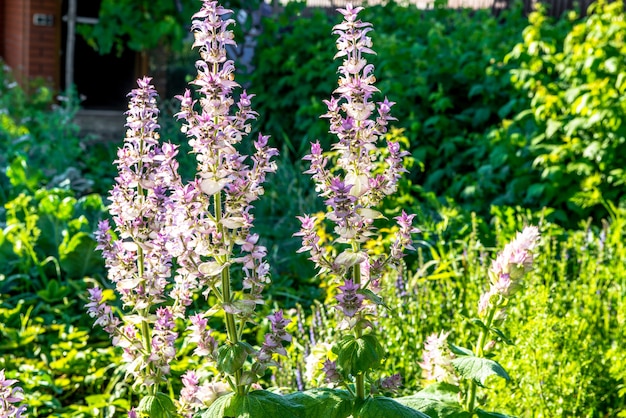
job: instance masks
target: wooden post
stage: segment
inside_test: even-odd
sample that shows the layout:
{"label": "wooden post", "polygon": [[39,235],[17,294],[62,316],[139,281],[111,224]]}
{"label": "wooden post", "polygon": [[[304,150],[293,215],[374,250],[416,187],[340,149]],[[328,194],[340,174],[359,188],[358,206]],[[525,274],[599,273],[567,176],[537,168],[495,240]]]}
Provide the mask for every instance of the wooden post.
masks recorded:
{"label": "wooden post", "polygon": [[67,35],[65,57],[65,88],[67,89],[72,88],[74,81],[74,66],[75,44],[76,30],[75,32],[77,8],[77,0],[68,0],[67,25]]}

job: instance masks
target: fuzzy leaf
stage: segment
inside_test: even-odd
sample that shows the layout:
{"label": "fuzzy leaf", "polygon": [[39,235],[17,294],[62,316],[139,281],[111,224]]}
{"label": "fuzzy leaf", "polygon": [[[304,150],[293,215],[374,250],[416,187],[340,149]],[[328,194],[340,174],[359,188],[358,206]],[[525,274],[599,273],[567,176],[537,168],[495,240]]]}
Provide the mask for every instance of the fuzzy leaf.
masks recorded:
{"label": "fuzzy leaf", "polygon": [[144,414],[152,418],[172,418],[176,416],[176,408],[172,400],[166,394],[158,393],[154,396],[146,396],[142,398],[138,406],[138,410]]}
{"label": "fuzzy leaf", "polygon": [[395,399],[399,403],[417,410],[426,414],[432,417],[469,418],[470,416],[462,407],[459,403],[459,387],[457,386],[445,383],[436,383],[426,387],[425,389],[411,396],[399,398]]}
{"label": "fuzzy leaf", "polygon": [[240,342],[234,345],[223,345],[219,347],[218,352],[217,366],[219,370],[232,375],[238,370],[242,368],[250,351],[250,345]]}
{"label": "fuzzy leaf", "polygon": [[369,370],[378,368],[384,356],[384,350],[377,338],[373,334],[368,334],[357,338],[353,336],[349,335],[342,338],[333,349],[337,356],[337,364],[344,373],[355,375]]}
{"label": "fuzzy leaf", "polygon": [[502,330],[499,329],[494,327],[495,328],[491,328],[490,331],[497,335],[504,343],[511,346],[515,345],[514,342],[505,335]]}
{"label": "fuzzy leaf", "polygon": [[476,409],[475,413],[478,417],[479,418],[515,418],[512,416],[495,412],[490,412],[484,411],[480,409]]}
{"label": "fuzzy leaf", "polygon": [[343,390],[331,389],[315,389],[302,392],[295,392],[284,397],[296,405],[302,406],[302,418],[316,418],[320,417],[331,418],[344,418],[348,417],[352,414],[353,404],[353,399],[349,392]]}
{"label": "fuzzy leaf", "polygon": [[290,401],[287,397],[263,390],[249,392],[247,395],[241,396],[231,394],[217,399],[200,417],[205,418],[272,418],[291,417],[295,418],[303,416],[302,407]]}
{"label": "fuzzy leaf", "polygon": [[67,273],[69,277],[78,279],[90,274],[91,272],[100,268],[101,260],[98,254],[95,250],[97,244],[93,237],[84,232],[78,232],[66,243],[61,244],[59,248],[60,257],[59,261],[62,269]]}
{"label": "fuzzy leaf", "polygon": [[502,366],[498,363],[492,360],[473,356],[462,356],[452,360],[452,363],[457,372],[463,377],[467,379],[472,379],[482,387],[488,377],[494,375],[498,376],[506,380],[510,380],[509,376]]}
{"label": "fuzzy leaf", "polygon": [[429,416],[421,412],[401,404],[390,398],[382,397],[374,397],[366,400],[356,416],[360,418],[429,418]]}
{"label": "fuzzy leaf", "polygon": [[473,356],[474,354],[472,351],[464,347],[458,346],[452,343],[448,343],[448,345],[452,353],[458,356]]}
{"label": "fuzzy leaf", "polygon": [[373,292],[369,289],[361,289],[357,292],[363,295],[370,301],[377,305],[378,305],[382,306],[388,310],[392,310],[384,303],[384,300],[378,295]]}

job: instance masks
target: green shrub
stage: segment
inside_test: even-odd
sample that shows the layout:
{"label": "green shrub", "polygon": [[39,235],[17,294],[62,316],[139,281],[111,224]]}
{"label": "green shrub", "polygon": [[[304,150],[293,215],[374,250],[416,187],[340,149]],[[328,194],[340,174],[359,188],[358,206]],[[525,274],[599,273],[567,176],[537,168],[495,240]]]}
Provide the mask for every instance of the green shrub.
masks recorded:
{"label": "green shrub", "polygon": [[[372,36],[377,53],[371,60],[376,69],[378,87],[397,103],[391,113],[398,118],[397,127],[404,128],[414,157],[423,164],[423,171],[413,173],[412,181],[439,195],[460,196],[471,183],[471,177],[466,177],[474,168],[473,161],[482,156],[473,154],[475,150],[473,133],[482,133],[500,122],[500,117],[512,111],[509,94],[513,90],[502,62],[504,57],[521,39],[521,32],[526,23],[519,8],[514,8],[497,19],[485,10],[474,11],[445,9],[426,10],[390,3],[384,6],[373,6],[363,11],[364,20],[371,21],[376,29]],[[300,156],[308,147],[308,142],[319,139],[323,145],[328,142],[328,122],[317,117],[326,112],[323,102],[332,90],[335,64],[331,60],[335,48],[329,36],[335,17],[330,17],[318,10],[311,11],[290,3],[283,14],[276,19],[264,19],[264,32],[259,38],[254,63],[255,69],[249,80],[254,89],[260,115],[259,130],[273,136],[276,141],[288,141]]]}
{"label": "green shrub", "polygon": [[[486,410],[498,410],[515,416],[552,417],[579,416],[583,417],[622,416],[626,413],[626,360],[625,305],[626,296],[623,273],[626,252],[621,238],[625,231],[624,213],[599,228],[586,224],[575,230],[566,230],[545,220],[549,212],[534,214],[520,208],[494,208],[492,232],[484,234],[486,224],[475,218],[464,232],[456,234],[445,218],[424,228],[424,241],[420,241],[417,270],[406,270],[403,277],[388,277],[384,285],[384,299],[390,309],[381,311],[377,326],[385,330],[386,371],[403,375],[402,395],[415,394],[423,386],[422,371],[418,364],[426,336],[444,329],[451,330],[455,344],[470,346],[479,330],[478,326],[459,318],[475,316],[480,295],[488,284],[487,271],[497,248],[526,223],[540,224],[544,238],[534,271],[528,276],[524,289],[511,301],[503,331],[511,340],[509,345],[502,340],[497,346],[497,358],[513,379],[508,383],[500,379],[487,380],[488,400]],[[278,371],[279,382],[296,388],[301,378],[306,387],[306,359],[309,354],[324,353],[331,349],[321,343],[333,340],[338,328],[331,297],[323,304],[316,304],[310,317],[300,311],[296,314],[298,342],[292,349],[291,359]]]}
{"label": "green shrub", "polygon": [[527,102],[517,114],[502,123],[501,128],[490,133],[486,139],[491,142],[489,154],[479,166],[476,188],[499,204],[522,204],[533,207],[549,206],[560,210],[556,214],[562,222],[582,219],[592,213],[609,215],[608,201],[619,205],[623,198],[626,132],[623,121],[626,117],[626,41],[624,36],[626,25],[623,1],[608,3],[601,1],[591,5],[587,18],[575,22],[576,13],[572,12],[568,18],[555,21],[546,17],[544,8],[532,13],[522,42],[514,47],[506,59],[511,75],[511,81],[516,91],[510,100]]}

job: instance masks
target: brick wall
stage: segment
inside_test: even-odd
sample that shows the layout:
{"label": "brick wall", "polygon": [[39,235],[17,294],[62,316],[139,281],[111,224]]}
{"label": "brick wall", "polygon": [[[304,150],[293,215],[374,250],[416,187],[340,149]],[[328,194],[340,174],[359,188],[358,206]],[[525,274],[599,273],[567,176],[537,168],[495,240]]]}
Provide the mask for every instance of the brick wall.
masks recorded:
{"label": "brick wall", "polygon": [[[61,26],[61,6],[60,1],[54,0],[30,0],[30,35],[28,52],[29,56],[29,77],[42,77],[50,82],[57,87],[59,86],[59,70]],[[33,25],[32,16],[35,14],[41,14],[53,16],[53,26],[39,26]]]}
{"label": "brick wall", "polygon": [[26,13],[27,15],[28,0],[11,0],[4,3],[4,58],[7,64],[13,69],[15,76],[19,78],[27,72],[28,65],[26,52],[28,47],[28,38],[25,33],[26,29],[24,23]]}
{"label": "brick wall", "polygon": [[[41,77],[48,81],[53,87],[59,87],[59,63],[61,28],[61,0],[0,0],[4,2],[3,15],[3,57],[6,62],[13,70],[17,79],[23,82],[28,78]],[[33,24],[33,14],[51,15],[53,19],[53,26],[38,26]]]}
{"label": "brick wall", "polygon": [[[5,0],[0,0],[0,39],[4,40],[5,36],[5,32],[4,30],[5,26],[4,11],[5,4]],[[1,56],[4,60],[4,41],[0,41],[0,58]]]}

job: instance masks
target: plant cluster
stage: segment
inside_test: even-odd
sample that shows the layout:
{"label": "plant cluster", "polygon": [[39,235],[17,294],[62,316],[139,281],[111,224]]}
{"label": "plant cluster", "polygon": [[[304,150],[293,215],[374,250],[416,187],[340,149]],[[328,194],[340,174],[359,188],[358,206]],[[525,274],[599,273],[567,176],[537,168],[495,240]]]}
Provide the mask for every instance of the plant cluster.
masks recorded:
{"label": "plant cluster", "polygon": [[609,216],[612,211],[607,202],[620,203],[623,198],[621,190],[624,180],[622,156],[626,133],[623,123],[626,107],[624,99],[626,68],[625,54],[626,44],[622,35],[625,29],[623,1],[609,3],[601,1],[590,6],[586,19],[576,21],[576,13],[572,12],[569,17],[555,22],[549,19],[544,8],[540,8],[529,16],[529,25],[524,29],[522,42],[516,45],[504,59],[511,73],[511,83],[514,88],[512,101],[524,99],[525,105],[488,136],[493,145],[487,161],[480,169],[494,174],[488,177],[501,179],[494,191],[505,191],[502,203],[509,204],[514,201],[521,201],[534,206],[547,206],[562,210],[557,215],[563,220],[573,212],[582,218],[600,210]]}
{"label": "plant cluster", "polygon": [[[522,205],[539,211],[544,205],[557,210],[550,215],[569,228],[598,210],[605,216],[611,211],[604,202],[620,200],[623,133],[624,43],[622,37],[624,17],[623,2],[613,3],[600,2],[592,6],[584,18],[572,12],[559,19],[548,18],[541,6],[526,19],[517,7],[496,18],[485,11],[461,11],[442,8],[426,11],[392,4],[370,8],[363,13],[381,30],[373,63],[379,70],[378,85],[398,102],[395,125],[404,129],[410,144],[409,151],[419,164],[409,175],[411,180],[439,196],[450,196],[469,210],[488,217],[490,205]],[[324,109],[316,97],[329,88],[328,81],[335,69],[321,58],[331,44],[323,35],[333,25],[333,19],[324,13],[314,12],[305,19],[301,9],[291,5],[277,20],[266,20],[251,82],[257,87],[260,100],[260,127],[296,150],[304,146],[293,138],[321,138],[327,128],[313,117]]]}
{"label": "plant cluster", "polygon": [[[315,216],[300,216],[302,245],[298,252],[308,252],[320,275],[336,285],[335,307],[343,318],[328,357],[321,357],[324,381],[332,387],[282,395],[260,389],[258,383],[292,339],[287,329],[290,322],[280,309],[268,317],[270,328],[259,348],[244,339],[248,324],[256,322],[255,306],[264,304],[263,289],[270,281],[265,247],[258,244],[259,236],[253,232],[253,204],[263,193],[266,174],[274,172],[276,149],[268,147],[268,137],[261,135],[253,142],[254,154],[248,157],[237,148],[251,130],[249,122],[256,117],[245,89],[235,102],[234,63],[227,59],[226,46],[234,43],[229,10],[208,0],[193,17],[192,28],[201,59],[196,64],[198,75],[193,82],[200,97],[197,101],[189,89],[179,97],[182,109],[177,115],[198,163],[195,179],[184,183],[178,173],[177,146],[159,141],[157,95],[148,77],[138,80],[138,88],[131,91],[124,147],[118,151],[116,184],[110,194],[113,229],[107,220],[100,223],[98,237],[108,270],[108,279],[114,284],[123,306],[116,310],[104,299],[101,287],[90,289],[89,315],[110,335],[113,345],[122,348],[125,370],[141,400],[127,412],[130,417],[205,416],[379,416],[384,410],[398,417],[413,417],[483,414],[476,406],[476,386],[493,374],[509,378],[499,364],[485,357],[486,339],[496,323],[495,317],[519,286],[523,274],[531,268],[539,230],[529,227],[496,258],[491,269],[491,288],[481,299],[479,316],[484,323],[474,352],[456,346],[459,359],[449,360],[449,367],[468,383],[460,389],[465,405],[457,407],[428,391],[395,400],[379,394],[396,392],[403,381],[399,374],[378,376],[386,355],[375,325],[382,309],[387,308],[380,293],[389,270],[400,269],[406,248],[413,251],[414,216],[401,211],[388,253],[374,252],[379,220],[385,217],[376,209],[386,197],[395,193],[404,169],[403,158],[409,154],[398,143],[388,139],[384,158],[380,158],[378,141],[386,137],[393,103],[386,98],[376,103],[374,68],[366,59],[372,53],[371,24],[358,18],[361,7],[340,9],[344,20],[332,29],[338,37],[336,58],[341,58],[340,77],[333,96],[325,101],[331,133],[339,140],[333,144],[334,168],[319,142],[312,143],[306,173],[310,175],[327,208],[319,221],[329,223],[335,236],[322,246]],[[194,348],[200,368],[185,370],[180,379],[183,387],[175,400],[161,388],[170,387],[181,324]],[[217,318],[222,318],[222,337],[212,329]],[[429,362],[446,361],[434,355],[420,366],[430,371]],[[446,343],[435,338],[426,343],[440,350]],[[203,379],[205,370],[214,371]]]}
{"label": "plant cluster", "polygon": [[[531,164],[553,173],[542,158],[566,126],[587,142],[601,128],[611,139],[621,131],[612,118],[619,114],[619,71],[609,71],[620,39],[621,9],[600,3],[587,19],[550,21],[536,12],[522,42],[504,59],[525,22],[514,14],[497,19],[442,9],[420,12],[394,4],[366,9],[345,7],[341,23],[320,13],[307,18],[266,23],[289,48],[277,48],[263,37],[259,65],[250,87],[264,90],[263,73],[278,95],[251,108],[253,96],[240,89],[228,52],[236,36],[231,29],[235,13],[206,1],[191,22],[200,56],[191,89],[177,98],[184,143],[177,146],[160,140],[171,136],[150,80],[144,77],[130,95],[126,140],[117,154],[109,220],[100,222],[97,244],[91,233],[103,216],[103,201],[63,174],[55,181],[57,162],[39,158],[55,135],[71,135],[71,126],[58,125],[48,136],[37,134],[40,122],[57,118],[68,109],[50,106],[50,90],[35,88],[32,100],[4,74],[0,136],[10,151],[3,163],[0,261],[0,371],[0,407],[24,417],[21,387],[28,415],[69,417],[128,416],[389,417],[622,416],[626,409],[623,263],[624,214],[615,188],[586,190],[588,202],[604,204],[611,219],[564,229],[546,219],[560,219],[559,211],[491,207],[489,222],[428,190],[446,191],[486,213],[489,201],[535,203],[539,172]],[[589,121],[582,125],[556,109],[575,96],[561,97],[555,86],[583,85]],[[323,55],[333,47],[329,31],[338,35],[339,81],[330,100],[317,101],[333,89],[335,69]],[[271,122],[281,144],[281,158],[254,126],[256,118]],[[607,123],[592,124],[598,91],[611,97]],[[110,167],[95,163],[88,169],[96,190],[106,189]],[[292,141],[294,124],[314,140],[309,151]],[[583,198],[571,177],[563,175],[574,203]],[[568,155],[587,166],[589,155],[572,146]],[[565,124],[548,138],[541,134],[559,117]],[[309,47],[310,59],[296,66],[303,46]],[[409,23],[423,42],[410,42],[413,35],[403,32]],[[385,33],[377,33],[375,56],[370,21]],[[285,106],[281,122],[267,108]],[[183,156],[189,150],[196,168],[189,170]],[[96,244],[104,253],[107,271],[94,251]],[[594,74],[608,84],[590,88]],[[598,45],[598,56],[587,56],[591,45]],[[407,65],[405,73],[396,75],[393,67]],[[552,199],[547,186],[540,199]],[[427,181],[425,190],[410,180]],[[308,152],[303,163],[290,161]],[[281,85],[270,80],[280,72]]]}
{"label": "plant cluster", "polygon": [[[363,17],[378,28],[377,54],[370,59],[377,69],[377,85],[397,102],[394,126],[402,128],[409,142],[409,151],[419,164],[408,176],[412,181],[437,194],[473,202],[471,210],[483,213],[489,202],[473,193],[476,153],[486,153],[476,145],[480,135],[515,110],[510,101],[513,91],[502,59],[521,39],[521,32],[527,23],[519,8],[514,7],[497,18],[484,10],[459,10],[444,8],[425,10],[393,3],[382,6],[372,6],[363,11]],[[260,128],[299,153],[309,140],[326,138],[327,126],[316,117],[325,111],[319,98],[332,88],[332,80],[336,70],[325,58],[325,52],[333,48],[332,42],[325,34],[330,31],[336,19],[318,10],[303,10],[302,5],[290,3],[276,19],[265,19],[254,60],[255,71],[249,76],[250,83],[256,86],[259,102]]]}

